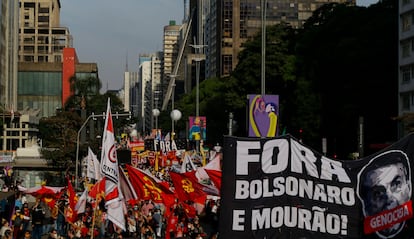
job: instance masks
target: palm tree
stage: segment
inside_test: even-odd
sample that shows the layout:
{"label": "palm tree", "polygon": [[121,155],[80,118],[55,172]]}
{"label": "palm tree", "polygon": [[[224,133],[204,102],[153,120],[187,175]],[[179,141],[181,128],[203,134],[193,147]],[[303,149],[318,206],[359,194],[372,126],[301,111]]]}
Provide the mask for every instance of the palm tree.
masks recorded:
{"label": "palm tree", "polygon": [[65,109],[69,109],[71,108],[78,109],[80,108],[85,109],[87,102],[93,97],[99,94],[100,88],[101,90],[102,85],[99,78],[91,76],[84,78],[79,78],[74,75],[69,79],[70,83],[70,88],[72,95],[65,104]]}

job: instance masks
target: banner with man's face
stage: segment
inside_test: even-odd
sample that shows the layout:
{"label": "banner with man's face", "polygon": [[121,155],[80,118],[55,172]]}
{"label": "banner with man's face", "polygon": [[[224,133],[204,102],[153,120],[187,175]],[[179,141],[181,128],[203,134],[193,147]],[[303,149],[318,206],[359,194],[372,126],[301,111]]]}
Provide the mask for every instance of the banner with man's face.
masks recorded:
{"label": "banner with man's face", "polygon": [[220,214],[219,233],[222,238],[366,238],[410,238],[413,229],[409,225],[414,224],[412,202],[413,195],[411,170],[414,160],[414,135],[405,138],[385,150],[359,160],[344,160],[330,159],[304,145],[294,138],[288,135],[276,138],[249,138],[225,137],[222,179],[223,183]]}

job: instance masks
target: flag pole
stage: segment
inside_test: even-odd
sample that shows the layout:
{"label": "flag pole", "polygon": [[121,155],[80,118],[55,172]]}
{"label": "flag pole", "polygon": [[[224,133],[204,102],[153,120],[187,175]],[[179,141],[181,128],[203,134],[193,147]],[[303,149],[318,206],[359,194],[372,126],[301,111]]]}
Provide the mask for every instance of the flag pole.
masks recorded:
{"label": "flag pole", "polygon": [[98,205],[98,196],[101,197],[99,196],[101,195],[97,195],[95,203],[95,207],[94,207],[92,220],[91,233],[91,237],[89,238],[93,239],[94,237],[94,229],[96,217],[96,213]]}

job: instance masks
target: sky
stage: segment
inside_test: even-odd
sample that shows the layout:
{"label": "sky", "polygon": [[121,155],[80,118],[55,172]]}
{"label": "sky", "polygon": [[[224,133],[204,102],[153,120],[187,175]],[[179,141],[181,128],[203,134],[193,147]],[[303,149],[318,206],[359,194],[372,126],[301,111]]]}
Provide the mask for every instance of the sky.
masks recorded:
{"label": "sky", "polygon": [[[168,25],[170,20],[175,20],[177,24],[181,24],[183,19],[184,11],[184,0],[71,0],[61,0],[60,21],[61,26],[68,27],[73,39],[73,46],[76,50],[80,63],[98,63],[99,77],[102,83],[102,92],[109,90],[120,90],[123,86],[123,78],[128,64],[128,71],[138,71],[138,54],[151,53],[162,50],[163,28]],[[357,5],[366,6],[379,1],[377,0],[357,0]]]}
{"label": "sky", "polygon": [[175,20],[177,24],[181,24],[183,19],[184,11],[184,7],[183,0],[80,0],[61,0],[60,19],[60,25],[68,27],[73,39],[73,46],[76,50],[78,57],[80,63],[98,63],[99,77],[102,83],[102,88],[101,92],[106,92],[106,90],[118,90],[122,88],[124,75],[128,58],[128,71],[138,71],[138,54],[151,53],[162,50],[163,30],[164,26],[168,25],[170,20]]}

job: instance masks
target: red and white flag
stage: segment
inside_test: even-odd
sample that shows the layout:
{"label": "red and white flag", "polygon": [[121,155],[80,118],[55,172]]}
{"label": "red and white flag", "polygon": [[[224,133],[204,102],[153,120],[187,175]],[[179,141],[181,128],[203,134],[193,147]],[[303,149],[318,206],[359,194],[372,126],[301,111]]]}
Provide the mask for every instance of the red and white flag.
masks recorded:
{"label": "red and white flag", "polygon": [[138,196],[130,181],[128,177],[125,173],[123,169],[120,167],[119,166],[120,176],[120,188],[123,194],[125,201],[131,203],[129,204],[134,204],[138,202],[139,200]]}
{"label": "red and white flag", "polygon": [[74,208],[76,210],[74,210],[77,214],[81,214],[85,212],[87,201],[88,194],[88,190],[86,189],[85,189],[81,196],[78,199]]}
{"label": "red and white flag", "polygon": [[100,163],[96,155],[95,155],[90,147],[88,147],[87,166],[87,177],[92,179],[99,180],[102,178],[100,168]]}
{"label": "red and white flag", "polygon": [[[107,210],[108,219],[118,227],[125,231],[124,204],[123,196],[119,189],[119,173],[117,155],[114,133],[111,110],[110,103],[110,98],[108,98],[108,103],[104,130],[103,135],[102,147],[101,160],[101,171],[102,175],[107,179],[105,185],[105,189],[106,201],[105,205]],[[110,198],[107,197],[110,195]]]}

